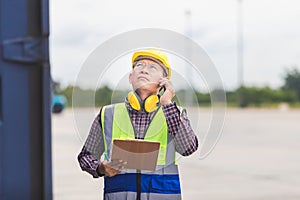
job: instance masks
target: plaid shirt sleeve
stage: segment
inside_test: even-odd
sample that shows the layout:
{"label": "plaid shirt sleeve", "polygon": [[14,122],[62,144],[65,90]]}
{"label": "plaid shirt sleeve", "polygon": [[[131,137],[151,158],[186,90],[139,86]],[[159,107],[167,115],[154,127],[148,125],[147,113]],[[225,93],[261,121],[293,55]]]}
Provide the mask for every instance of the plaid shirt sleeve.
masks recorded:
{"label": "plaid shirt sleeve", "polygon": [[175,101],[174,103],[167,105],[162,106],[164,114],[165,114],[169,132],[169,134],[173,136],[176,150],[179,153],[184,156],[186,156],[190,155],[196,151],[198,147],[198,141],[197,137],[192,129],[185,109],[184,108],[182,112],[180,115],[180,111],[176,105]]}
{"label": "plaid shirt sleeve", "polygon": [[99,114],[94,120],[90,130],[89,134],[81,151],[79,155],[78,156],[78,161],[82,170],[87,172],[93,176],[94,178],[98,178],[100,176],[97,172],[97,168],[100,162],[101,155],[103,154],[104,150],[103,140],[101,126],[99,121],[100,117]]}

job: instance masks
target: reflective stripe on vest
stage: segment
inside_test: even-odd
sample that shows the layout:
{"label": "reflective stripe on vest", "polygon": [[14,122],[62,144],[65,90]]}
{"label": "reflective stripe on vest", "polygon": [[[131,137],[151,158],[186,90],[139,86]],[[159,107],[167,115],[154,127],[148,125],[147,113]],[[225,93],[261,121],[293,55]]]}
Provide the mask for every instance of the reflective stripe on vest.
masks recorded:
{"label": "reflective stripe on vest", "polygon": [[[144,200],[181,200],[181,194],[168,194],[168,195],[156,193],[141,193],[141,199]],[[119,192],[115,193],[106,193],[104,197],[104,200],[135,200],[137,195],[137,193],[135,192]]]}

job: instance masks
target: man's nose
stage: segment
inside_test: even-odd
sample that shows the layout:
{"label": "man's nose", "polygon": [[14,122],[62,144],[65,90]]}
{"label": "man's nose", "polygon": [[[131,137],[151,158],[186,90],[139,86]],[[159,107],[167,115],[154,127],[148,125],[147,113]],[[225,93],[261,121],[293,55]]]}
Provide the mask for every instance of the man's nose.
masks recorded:
{"label": "man's nose", "polygon": [[148,68],[149,67],[145,66],[141,69],[141,73],[148,74]]}

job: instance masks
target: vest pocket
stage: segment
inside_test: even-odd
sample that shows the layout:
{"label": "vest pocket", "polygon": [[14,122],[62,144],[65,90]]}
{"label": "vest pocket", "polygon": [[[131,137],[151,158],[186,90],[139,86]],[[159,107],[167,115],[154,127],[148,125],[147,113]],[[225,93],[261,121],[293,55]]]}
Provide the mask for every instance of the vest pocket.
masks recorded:
{"label": "vest pocket", "polygon": [[172,194],[180,194],[181,192],[180,186],[179,177],[178,175],[153,175],[151,182],[151,189],[153,193]]}
{"label": "vest pocket", "polygon": [[[126,192],[136,192],[136,179],[136,173],[121,173],[111,177],[107,177],[107,175],[104,179],[104,193]],[[150,178],[149,181],[147,182],[150,182]]]}
{"label": "vest pocket", "polygon": [[118,177],[121,175],[116,175],[112,177],[105,177],[104,180],[104,193],[108,193],[119,192],[125,191],[126,188],[124,187],[125,183],[125,181],[122,177]]}

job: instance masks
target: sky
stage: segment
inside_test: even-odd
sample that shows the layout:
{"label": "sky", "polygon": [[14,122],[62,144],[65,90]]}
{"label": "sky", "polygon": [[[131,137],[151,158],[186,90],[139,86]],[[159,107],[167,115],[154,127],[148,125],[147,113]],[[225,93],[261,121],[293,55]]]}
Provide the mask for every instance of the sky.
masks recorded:
{"label": "sky", "polygon": [[[70,0],[51,0],[50,5],[50,52],[51,72],[54,80],[60,82],[62,86],[76,84],[77,77],[84,63],[88,57],[99,45],[113,37],[128,31],[144,28],[157,28],[170,30],[189,37],[203,48],[215,66],[223,82],[225,90],[235,90],[239,85],[237,58],[237,40],[238,0],[192,0],[188,1],[170,0],[154,0],[150,1],[132,0],[128,1]],[[243,13],[243,44],[244,48],[243,55],[243,81],[246,86],[250,86],[278,88],[283,85],[283,77],[287,69],[294,67],[300,68],[300,0],[243,0],[241,5]],[[116,66],[124,65],[121,70],[112,70],[104,82],[114,85],[119,84],[115,80],[125,76],[130,70],[130,54],[115,61]],[[112,74],[116,74],[115,78],[111,78]],[[179,69],[178,73],[183,73]],[[195,75],[194,79],[199,78]]]}

